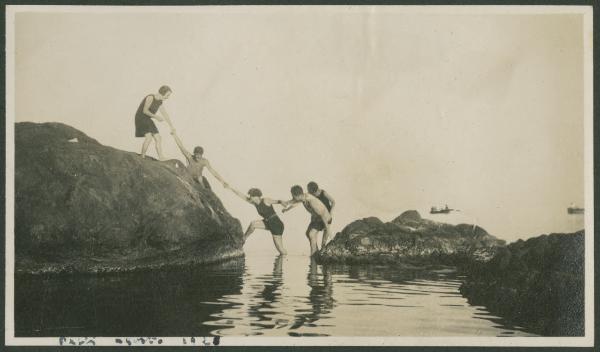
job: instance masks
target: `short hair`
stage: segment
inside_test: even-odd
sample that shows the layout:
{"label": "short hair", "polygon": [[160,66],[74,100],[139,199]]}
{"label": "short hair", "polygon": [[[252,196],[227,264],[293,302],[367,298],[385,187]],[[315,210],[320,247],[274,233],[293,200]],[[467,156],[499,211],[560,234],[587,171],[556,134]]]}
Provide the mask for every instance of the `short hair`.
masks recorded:
{"label": "short hair", "polygon": [[204,149],[200,146],[196,146],[193,151],[194,154],[198,154],[202,155],[204,151]]}
{"label": "short hair", "polygon": [[301,186],[297,185],[295,185],[291,188],[291,192],[292,196],[298,196],[303,194],[304,192]]}
{"label": "short hair", "polygon": [[312,181],[307,184],[307,190],[311,193],[316,192],[318,190],[318,186],[316,182]]}
{"label": "short hair", "polygon": [[248,195],[251,197],[261,197],[262,195],[262,193],[260,189],[256,188],[252,188],[248,191]]}
{"label": "short hair", "polygon": [[159,93],[162,95],[164,95],[168,93],[168,92],[172,92],[172,90],[169,86],[165,85],[164,85],[159,88]]}

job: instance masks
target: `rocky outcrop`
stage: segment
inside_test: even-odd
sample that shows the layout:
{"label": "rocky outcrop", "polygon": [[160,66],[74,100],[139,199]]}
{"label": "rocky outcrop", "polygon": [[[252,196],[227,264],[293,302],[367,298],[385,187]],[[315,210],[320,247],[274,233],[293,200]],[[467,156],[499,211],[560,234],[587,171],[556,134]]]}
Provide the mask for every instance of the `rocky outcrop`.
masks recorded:
{"label": "rocky outcrop", "polygon": [[471,304],[484,305],[493,313],[509,319],[539,334],[547,336],[584,336],[584,231],[571,234],[557,234],[545,235],[515,242],[500,250],[492,260],[472,269],[460,291],[466,296]]}
{"label": "rocky outcrop", "polygon": [[324,249],[319,256],[320,262],[341,262],[354,263],[358,262],[381,263],[405,263],[454,264],[473,261],[486,261],[491,259],[500,248],[504,246],[504,242],[490,235],[483,229],[477,226],[464,224],[458,225],[452,225],[423,219],[417,211],[411,210],[405,212],[391,222],[385,223],[374,217],[358,220],[346,226]]}
{"label": "rocky outcrop", "polygon": [[102,145],[78,130],[59,123],[18,123],[15,127],[15,246],[16,272],[96,272],[141,269],[189,263],[207,263],[243,255],[241,226],[238,220],[231,217],[205,181],[204,185],[197,184],[187,173],[183,164],[177,160],[162,162]]}

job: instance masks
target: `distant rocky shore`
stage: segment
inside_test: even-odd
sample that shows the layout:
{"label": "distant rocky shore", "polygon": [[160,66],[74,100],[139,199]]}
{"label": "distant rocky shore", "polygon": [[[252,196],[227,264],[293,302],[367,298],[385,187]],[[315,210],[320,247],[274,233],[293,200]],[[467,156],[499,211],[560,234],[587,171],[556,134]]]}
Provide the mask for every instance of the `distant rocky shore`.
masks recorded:
{"label": "distant rocky shore", "polygon": [[104,272],[149,269],[173,265],[216,262],[243,255],[242,231],[240,222],[229,214],[215,194],[208,188],[197,183],[185,172],[183,164],[176,160],[162,162],[102,145],[78,130],[60,123],[16,123],[15,130],[15,267],[17,273],[41,273]]}

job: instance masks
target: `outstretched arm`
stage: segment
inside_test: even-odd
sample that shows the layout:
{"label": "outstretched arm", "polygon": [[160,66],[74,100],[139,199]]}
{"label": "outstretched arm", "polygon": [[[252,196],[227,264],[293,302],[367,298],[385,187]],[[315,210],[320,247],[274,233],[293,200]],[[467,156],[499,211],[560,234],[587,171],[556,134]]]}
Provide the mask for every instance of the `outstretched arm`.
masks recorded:
{"label": "outstretched arm", "polygon": [[160,116],[151,112],[150,111],[149,109],[151,105],[154,98],[152,95],[150,95],[146,97],[144,105],[143,112],[144,114],[159,121],[163,121],[163,118]]}
{"label": "outstretched arm", "polygon": [[183,145],[183,144],[177,135],[175,129],[171,129],[171,134],[175,140],[176,143],[182,153],[186,158],[188,161],[188,163],[191,163],[192,157],[192,155],[187,151]]}
{"label": "outstretched arm", "polygon": [[164,118],[166,122],[167,122],[171,129],[174,129],[174,126],[173,126],[169,116],[165,108],[161,105],[159,108],[159,110],[161,114]]}
{"label": "outstretched arm", "polygon": [[267,205],[279,204],[285,207],[285,206],[287,202],[282,200],[276,200],[269,198],[263,198],[263,202]]}
{"label": "outstretched arm", "polygon": [[290,210],[291,210],[300,204],[302,202],[296,201],[293,199],[288,201],[283,202],[284,210],[283,208],[282,213],[286,212]]}
{"label": "outstretched arm", "polygon": [[232,192],[242,199],[250,203],[250,200],[248,196],[237,190],[228,185],[227,184],[226,188],[230,189]]}
{"label": "outstretched arm", "polygon": [[211,164],[206,159],[206,167],[211,174],[218,180],[222,183],[224,187],[225,187],[229,186],[227,184],[218,172],[212,168]]}

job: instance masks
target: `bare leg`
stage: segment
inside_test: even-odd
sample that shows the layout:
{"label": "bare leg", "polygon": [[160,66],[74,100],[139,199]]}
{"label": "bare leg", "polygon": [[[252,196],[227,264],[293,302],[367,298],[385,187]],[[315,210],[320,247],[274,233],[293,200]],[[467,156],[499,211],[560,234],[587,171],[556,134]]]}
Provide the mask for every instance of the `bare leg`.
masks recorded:
{"label": "bare leg", "polygon": [[327,243],[328,238],[330,237],[331,229],[331,224],[327,224],[324,230],[322,240],[321,250],[323,250],[325,247]]}
{"label": "bare leg", "polygon": [[263,221],[261,220],[258,220],[251,222],[245,233],[243,241],[245,242],[249,236],[253,233],[255,229],[266,229],[266,228]]}
{"label": "bare leg", "polygon": [[156,150],[158,155],[159,160],[163,161],[164,160],[165,160],[162,149],[161,138],[162,137],[158,134],[153,134],[152,137],[154,138]]}
{"label": "bare leg", "polygon": [[309,241],[310,245],[311,252],[311,256],[317,252],[318,252],[317,239],[317,235],[318,233],[316,229],[310,228],[308,229],[307,230],[306,235]]}
{"label": "bare leg", "polygon": [[282,236],[276,235],[272,235],[273,241],[276,248],[281,255],[286,255],[287,253],[287,252],[284,247],[283,244]]}
{"label": "bare leg", "polygon": [[273,272],[273,276],[281,276],[283,272],[283,260],[284,256],[282,255],[278,255],[280,256],[277,256],[274,263]]}
{"label": "bare leg", "polygon": [[150,133],[146,133],[145,136],[145,138],[142,146],[141,155],[142,158],[145,158],[146,153],[150,143],[151,143],[152,139],[152,134]]}

